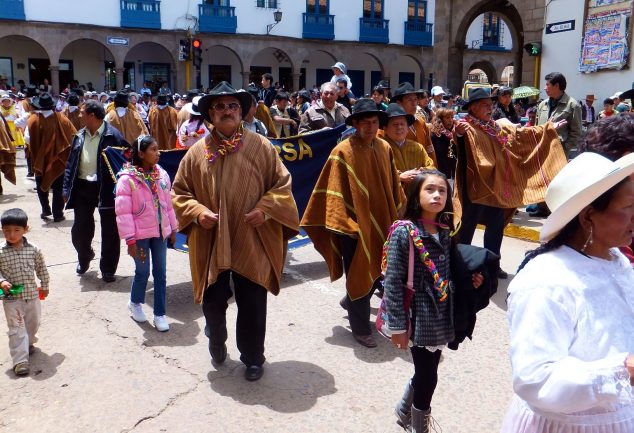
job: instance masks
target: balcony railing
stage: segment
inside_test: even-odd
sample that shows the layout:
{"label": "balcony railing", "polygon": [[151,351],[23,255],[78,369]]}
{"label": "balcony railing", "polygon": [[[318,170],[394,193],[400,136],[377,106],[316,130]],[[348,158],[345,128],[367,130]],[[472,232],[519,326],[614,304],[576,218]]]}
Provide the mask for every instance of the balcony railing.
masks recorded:
{"label": "balcony railing", "polygon": [[433,24],[422,22],[424,21],[405,21],[404,43],[405,45],[424,46],[432,46]]}
{"label": "balcony railing", "polygon": [[334,40],[334,15],[310,13],[303,13],[303,38],[311,39]]}
{"label": "balcony railing", "polygon": [[121,27],[145,28],[152,29],[161,29],[160,6],[160,1],[154,0],[121,0]]}
{"label": "balcony railing", "polygon": [[389,20],[385,20],[380,18],[370,18],[360,17],[360,35],[359,40],[363,42],[385,43],[389,43]]}
{"label": "balcony railing", "polygon": [[24,4],[23,0],[0,0],[0,19],[21,20],[25,20]]}
{"label": "balcony railing", "polygon": [[471,47],[469,48],[476,49],[492,51],[511,51],[505,47],[498,44],[498,45],[485,44],[483,40],[475,40],[471,42]]}
{"label": "balcony railing", "polygon": [[210,5],[208,4],[201,4],[199,7],[199,30],[202,32],[229,33],[235,34],[237,27],[237,18],[235,15],[235,7]]}

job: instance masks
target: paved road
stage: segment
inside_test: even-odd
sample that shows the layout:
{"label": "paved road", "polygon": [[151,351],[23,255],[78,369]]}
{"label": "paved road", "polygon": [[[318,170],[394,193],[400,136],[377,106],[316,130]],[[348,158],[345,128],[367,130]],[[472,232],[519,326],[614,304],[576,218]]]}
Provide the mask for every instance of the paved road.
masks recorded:
{"label": "paved road", "polygon": [[[210,365],[201,307],[193,303],[187,255],[168,251],[168,301],[167,313],[172,329],[167,333],[156,332],[150,324],[136,324],[129,316],[126,307],[134,264],[123,252],[115,283],[105,284],[98,278],[98,256],[85,276],[75,276],[76,257],[70,239],[72,211],[61,224],[39,220],[39,207],[32,180],[26,180],[24,166],[19,166],[17,187],[4,183],[5,195],[0,196],[0,211],[17,205],[29,212],[31,231],[27,236],[44,250],[52,281],[51,296],[43,303],[43,320],[29,378],[15,378],[12,372],[5,331],[0,333],[0,394],[0,432],[339,432],[400,432],[392,412],[403,386],[414,370],[409,353],[397,351],[382,339],[376,349],[363,348],[353,341],[344,312],[337,303],[344,292],[344,280],[330,283],[324,263],[310,244],[290,252],[280,296],[269,296],[265,375],[258,383],[245,382],[234,339],[235,306],[229,306],[229,358],[219,369]],[[498,431],[511,391],[504,299],[506,294],[504,283],[490,306],[479,315],[473,342],[465,342],[457,352],[445,350],[432,412],[445,433],[486,433]],[[503,249],[503,268],[512,273],[526,250],[535,244],[505,238]],[[151,317],[152,293],[150,284],[145,311]],[[0,327],[7,329],[3,315]]]}

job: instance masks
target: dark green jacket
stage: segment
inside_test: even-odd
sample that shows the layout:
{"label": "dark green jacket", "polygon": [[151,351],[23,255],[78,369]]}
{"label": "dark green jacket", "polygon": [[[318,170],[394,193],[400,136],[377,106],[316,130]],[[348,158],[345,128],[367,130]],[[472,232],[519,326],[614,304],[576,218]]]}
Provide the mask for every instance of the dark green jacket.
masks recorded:
{"label": "dark green jacket", "polygon": [[542,125],[548,122],[549,119],[555,122],[565,119],[569,123],[558,130],[558,134],[566,152],[577,148],[581,138],[581,130],[582,112],[581,105],[575,99],[564,93],[549,116],[549,100],[547,99],[541,102],[538,107],[537,113],[537,125]]}

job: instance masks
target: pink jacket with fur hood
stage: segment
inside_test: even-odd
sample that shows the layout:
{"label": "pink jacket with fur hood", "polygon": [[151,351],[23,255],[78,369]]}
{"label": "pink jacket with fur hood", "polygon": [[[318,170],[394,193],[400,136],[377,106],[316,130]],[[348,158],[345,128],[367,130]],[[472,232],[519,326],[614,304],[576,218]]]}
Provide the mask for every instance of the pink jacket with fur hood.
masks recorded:
{"label": "pink jacket with fur hood", "polygon": [[161,215],[161,230],[159,234],[159,224],[158,213],[155,207],[152,192],[146,182],[135,175],[133,171],[126,165],[118,174],[115,203],[116,220],[120,238],[125,240],[128,245],[132,244],[141,239],[155,238],[161,235],[166,239],[178,228],[176,217],[173,208],[170,193],[171,185],[168,173],[156,164],[161,176],[158,182],[158,193]]}

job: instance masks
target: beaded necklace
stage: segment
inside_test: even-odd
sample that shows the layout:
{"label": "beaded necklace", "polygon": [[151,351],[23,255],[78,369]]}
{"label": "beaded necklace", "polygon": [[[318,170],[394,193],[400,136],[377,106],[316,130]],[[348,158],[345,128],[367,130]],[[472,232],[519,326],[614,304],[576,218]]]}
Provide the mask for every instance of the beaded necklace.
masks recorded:
{"label": "beaded necklace", "polygon": [[397,227],[402,226],[407,229],[414,245],[418,252],[420,261],[425,265],[431,274],[434,284],[434,292],[439,302],[443,302],[447,300],[448,296],[448,281],[441,276],[440,275],[436,266],[430,256],[429,252],[425,247],[417,229],[416,226],[409,221],[396,221],[390,228],[387,238],[388,239],[383,246],[383,250],[381,266],[383,270],[387,269],[387,252],[389,240],[393,232]]}
{"label": "beaded necklace", "polygon": [[243,142],[242,140],[243,130],[242,123],[234,135],[228,139],[221,138],[216,128],[212,129],[210,140],[214,142],[218,149],[212,153],[208,142],[205,140],[205,145],[204,154],[209,163],[213,163],[217,159],[228,154],[234,153],[239,150]]}
{"label": "beaded necklace", "polygon": [[509,137],[494,120],[489,120],[488,122],[480,120],[469,114],[464,119],[471,125],[478,128],[486,133],[490,136],[495,138],[502,147],[506,147],[508,145]]}
{"label": "beaded necklace", "polygon": [[161,174],[157,165],[154,165],[152,169],[148,173],[141,167],[136,166],[130,163],[124,164],[124,169],[134,176],[149,187],[152,193],[155,208],[158,208],[159,203],[158,194],[158,187],[160,182]]}

